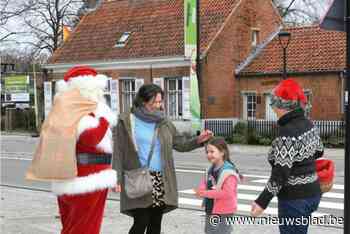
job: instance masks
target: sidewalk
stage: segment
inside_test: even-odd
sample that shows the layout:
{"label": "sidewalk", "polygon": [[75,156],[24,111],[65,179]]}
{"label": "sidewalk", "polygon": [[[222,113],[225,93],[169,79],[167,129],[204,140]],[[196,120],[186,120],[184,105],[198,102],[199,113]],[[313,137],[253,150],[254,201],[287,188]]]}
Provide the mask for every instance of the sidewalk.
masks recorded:
{"label": "sidewalk", "polygon": [[[1,187],[1,199],[0,222],[1,228],[0,233],[5,234],[55,234],[59,233],[60,227],[60,223],[57,212],[55,197],[51,193],[9,188],[5,187]],[[203,212],[190,210],[179,209],[164,216],[163,225],[163,234],[198,234],[203,233]],[[106,208],[103,226],[101,234],[124,234],[128,233],[128,229],[131,225],[132,219],[119,213],[119,202],[115,201],[108,201]],[[278,227],[274,226],[251,225],[239,226],[237,224],[234,228],[234,234],[259,234],[263,233],[267,234],[278,233]],[[342,234],[343,230],[341,229],[312,226],[310,230],[309,234],[319,234],[327,232],[334,234]]]}

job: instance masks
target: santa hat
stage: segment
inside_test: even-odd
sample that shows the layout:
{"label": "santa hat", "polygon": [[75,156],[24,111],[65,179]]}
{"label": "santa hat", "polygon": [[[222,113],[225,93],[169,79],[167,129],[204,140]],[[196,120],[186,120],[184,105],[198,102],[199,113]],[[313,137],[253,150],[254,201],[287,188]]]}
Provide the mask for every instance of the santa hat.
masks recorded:
{"label": "santa hat", "polygon": [[91,76],[93,77],[97,75],[97,71],[94,69],[90,67],[86,66],[76,66],[68,70],[64,76],[63,80],[67,82],[70,80],[75,77],[84,76]]}
{"label": "santa hat", "polygon": [[294,110],[298,108],[302,108],[305,109],[307,104],[307,99],[302,88],[297,82],[292,79],[288,79],[281,81],[273,91],[272,93],[271,104],[269,104],[273,107],[279,108],[280,109],[284,109],[289,111]]}
{"label": "santa hat", "polygon": [[91,90],[98,88],[103,89],[106,87],[107,83],[108,77],[104,75],[99,74],[98,75],[96,70],[90,67],[86,66],[75,66],[66,72],[64,76],[63,80],[60,81],[56,83],[58,91],[58,92],[62,92],[67,90],[71,88],[75,88],[88,89],[86,90],[93,89]]}

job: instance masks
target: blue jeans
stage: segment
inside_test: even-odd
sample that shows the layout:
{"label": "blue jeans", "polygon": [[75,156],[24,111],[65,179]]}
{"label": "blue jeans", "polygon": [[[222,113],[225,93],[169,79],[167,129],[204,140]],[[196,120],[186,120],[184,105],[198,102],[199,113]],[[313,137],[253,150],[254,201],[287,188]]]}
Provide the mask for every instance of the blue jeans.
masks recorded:
{"label": "blue jeans", "polygon": [[[291,200],[278,200],[278,215],[280,219],[280,224],[279,226],[280,234],[307,234],[308,232],[309,223],[305,222],[300,223],[300,221],[295,221],[303,219],[305,220],[309,218],[313,212],[317,210],[320,202],[321,196],[320,195],[312,197],[303,199]],[[293,221],[292,225],[289,221]]]}

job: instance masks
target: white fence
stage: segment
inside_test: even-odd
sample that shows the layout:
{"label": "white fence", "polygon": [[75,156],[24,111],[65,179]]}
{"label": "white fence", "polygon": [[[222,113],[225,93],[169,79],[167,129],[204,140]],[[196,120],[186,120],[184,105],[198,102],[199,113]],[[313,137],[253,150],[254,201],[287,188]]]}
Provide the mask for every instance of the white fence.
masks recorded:
{"label": "white fence", "polygon": [[215,135],[227,137],[232,136],[234,129],[235,125],[241,120],[237,119],[205,119],[204,121],[203,119],[204,128],[213,131]]}
{"label": "white fence", "polygon": [[[238,122],[246,122],[249,128],[253,128],[259,135],[266,136],[275,137],[278,133],[278,127],[276,121],[264,120],[260,119],[256,120],[249,120],[249,121],[237,119],[207,119],[203,121],[204,128],[212,130],[215,134],[220,136],[229,137],[233,134],[235,126]],[[341,139],[345,137],[345,121],[320,120],[316,120],[312,122],[317,126],[320,131],[321,138],[327,138],[332,137]]]}

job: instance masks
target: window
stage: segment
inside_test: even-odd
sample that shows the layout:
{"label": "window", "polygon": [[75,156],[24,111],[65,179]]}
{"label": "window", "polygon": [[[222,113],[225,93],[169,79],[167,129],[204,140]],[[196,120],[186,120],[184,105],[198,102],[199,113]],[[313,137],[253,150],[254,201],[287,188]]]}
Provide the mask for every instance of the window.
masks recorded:
{"label": "window", "polygon": [[341,102],[340,100],[341,106],[341,113],[343,113],[344,114],[346,109],[346,105],[348,100],[345,99],[348,99],[348,95],[346,91],[346,84],[343,73],[341,76]]}
{"label": "window", "polygon": [[182,78],[168,78],[170,79],[166,79],[166,95],[167,111],[167,115],[173,119],[181,119],[183,116],[183,101],[182,99],[183,95]]}
{"label": "window", "polygon": [[135,80],[133,79],[125,79],[127,80],[122,80],[122,88],[121,92],[122,100],[122,112],[126,112],[127,111],[131,108],[133,100],[136,94],[135,84]]}
{"label": "window", "polygon": [[304,90],[304,95],[306,96],[307,100],[307,105],[309,105],[309,108],[306,109],[307,113],[306,111],[306,116],[309,117],[310,117],[312,105],[312,91],[310,90]]}
{"label": "window", "polygon": [[259,30],[255,29],[252,30],[251,40],[251,44],[252,48],[256,48],[259,42]]}
{"label": "window", "polygon": [[128,41],[129,38],[131,33],[129,32],[124,32],[118,40],[115,46],[118,47],[124,47]]}
{"label": "window", "polygon": [[306,96],[308,104],[311,104],[312,102],[312,94],[311,90],[304,90],[304,95]]}
{"label": "window", "polygon": [[274,112],[272,107],[271,106],[271,97],[272,97],[270,93],[265,96],[265,106],[266,104],[265,111],[265,119],[268,120],[272,121],[276,121],[278,118],[275,112]]}
{"label": "window", "polygon": [[257,101],[257,97],[255,93],[246,93],[244,96],[244,107],[243,105],[244,111],[244,119],[255,119],[256,117],[256,111]]}

